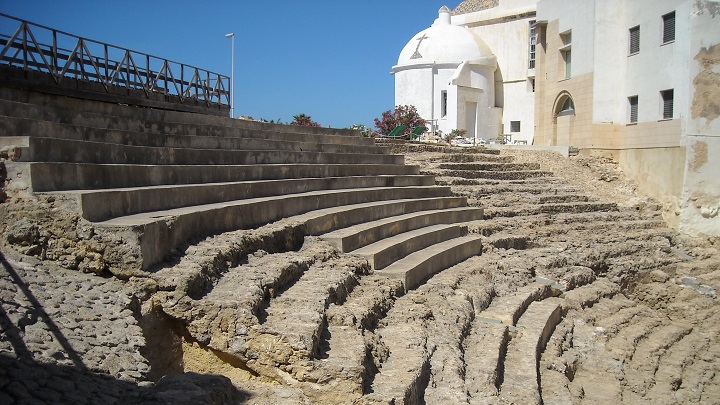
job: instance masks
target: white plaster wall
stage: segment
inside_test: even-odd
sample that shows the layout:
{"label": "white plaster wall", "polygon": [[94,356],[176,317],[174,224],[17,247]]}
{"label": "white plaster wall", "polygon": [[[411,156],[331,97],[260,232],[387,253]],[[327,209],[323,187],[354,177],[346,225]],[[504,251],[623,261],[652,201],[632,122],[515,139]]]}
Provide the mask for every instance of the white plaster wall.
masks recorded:
{"label": "white plaster wall", "polygon": [[[627,72],[626,70],[624,93],[621,93],[618,101],[627,105],[627,97],[638,95],[638,122],[648,122],[662,120],[662,101],[660,91],[674,88],[674,119],[685,118],[687,110],[688,86],[689,17],[690,5],[688,1],[680,3],[676,0],[634,0],[625,2],[624,21],[617,31],[623,34],[623,42],[617,45],[617,49],[626,55]],[[676,11],[676,41],[662,45],[662,15]],[[629,29],[640,25],[640,52],[634,55],[629,55]],[[623,109],[615,119],[619,122],[627,122],[627,109]]]}
{"label": "white plaster wall", "polygon": [[403,70],[395,73],[395,105],[414,105],[422,118],[427,119],[431,119],[433,108],[433,70],[431,66],[424,68],[418,68]]}
{"label": "white plaster wall", "polygon": [[[513,140],[523,140],[531,145],[534,133],[534,108],[535,96],[529,81],[529,45],[530,22],[534,17],[523,18],[507,22],[496,22],[485,24],[486,21],[527,12],[534,11],[536,1],[501,1],[499,7],[475,13],[453,17],[453,24],[465,24],[488,45],[497,58],[498,70],[494,80],[498,81],[492,106],[496,105],[502,107],[502,116],[500,126],[495,123],[492,127],[498,131],[490,134],[490,126],[481,131],[485,139],[493,139],[502,133],[510,133],[510,121],[521,121],[521,131],[513,134]],[[497,111],[488,112],[494,119]]]}

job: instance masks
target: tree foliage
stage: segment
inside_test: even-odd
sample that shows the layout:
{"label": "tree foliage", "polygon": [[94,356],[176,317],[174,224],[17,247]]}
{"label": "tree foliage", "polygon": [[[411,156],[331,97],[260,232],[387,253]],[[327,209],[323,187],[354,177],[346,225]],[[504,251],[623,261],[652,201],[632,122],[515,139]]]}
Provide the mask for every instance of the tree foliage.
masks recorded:
{"label": "tree foliage", "polygon": [[318,123],[313,121],[310,116],[302,113],[297,115],[293,116],[294,120],[291,123],[291,125],[295,125],[313,127],[320,127],[322,126]]}

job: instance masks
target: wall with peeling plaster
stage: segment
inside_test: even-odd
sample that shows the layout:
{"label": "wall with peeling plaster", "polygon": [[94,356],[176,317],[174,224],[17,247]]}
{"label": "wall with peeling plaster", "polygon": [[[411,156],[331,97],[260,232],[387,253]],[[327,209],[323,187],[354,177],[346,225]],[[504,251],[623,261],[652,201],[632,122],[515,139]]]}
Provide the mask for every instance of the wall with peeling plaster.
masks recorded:
{"label": "wall with peeling plaster", "polygon": [[689,40],[692,59],[689,63],[689,81],[691,85],[689,116],[684,136],[686,147],[686,166],[681,208],[680,230],[690,234],[720,235],[720,1],[693,1],[690,19],[690,36]]}

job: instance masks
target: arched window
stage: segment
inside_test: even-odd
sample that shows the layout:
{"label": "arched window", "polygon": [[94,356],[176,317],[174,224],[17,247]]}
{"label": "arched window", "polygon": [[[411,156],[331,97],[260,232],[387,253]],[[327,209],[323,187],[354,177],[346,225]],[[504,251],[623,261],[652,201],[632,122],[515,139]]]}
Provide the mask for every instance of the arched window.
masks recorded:
{"label": "arched window", "polygon": [[575,108],[574,101],[569,92],[563,92],[557,97],[554,112],[555,117],[562,116],[575,115]]}

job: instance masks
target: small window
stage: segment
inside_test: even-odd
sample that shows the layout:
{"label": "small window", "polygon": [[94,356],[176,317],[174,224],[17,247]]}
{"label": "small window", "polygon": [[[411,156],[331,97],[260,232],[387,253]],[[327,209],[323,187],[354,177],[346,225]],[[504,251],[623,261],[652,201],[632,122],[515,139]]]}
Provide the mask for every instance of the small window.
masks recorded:
{"label": "small window", "polygon": [[675,12],[671,12],[663,16],[663,44],[671,42],[675,40]]}
{"label": "small window", "polygon": [[674,90],[672,89],[661,91],[662,107],[662,115],[663,119],[672,119],[673,117]]}
{"label": "small window", "polygon": [[448,107],[447,91],[442,91],[441,94],[441,117],[445,117],[447,115]]}
{"label": "small window", "polygon": [[571,60],[571,56],[572,54],[570,49],[567,50],[563,52],[563,57],[565,64],[565,73],[564,78],[567,79],[571,78],[571,64],[572,66]]}
{"label": "small window", "polygon": [[640,27],[636,26],[629,30],[629,54],[632,55],[640,52]]}
{"label": "small window", "polygon": [[638,117],[638,96],[630,96],[632,97],[628,97],[629,111],[629,122],[632,123],[637,123]]}
{"label": "small window", "polygon": [[510,132],[517,133],[515,132],[520,132],[520,121],[511,121],[510,124]]}

